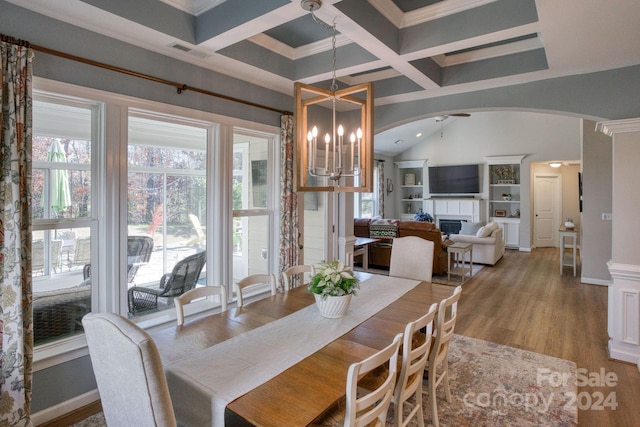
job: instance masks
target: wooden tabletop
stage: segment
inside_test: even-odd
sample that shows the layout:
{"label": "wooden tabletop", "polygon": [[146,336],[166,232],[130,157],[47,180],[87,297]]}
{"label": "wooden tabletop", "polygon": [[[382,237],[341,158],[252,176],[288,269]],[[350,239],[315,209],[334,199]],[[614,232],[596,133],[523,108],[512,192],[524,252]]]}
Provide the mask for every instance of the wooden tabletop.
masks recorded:
{"label": "wooden tabletop", "polygon": [[[225,416],[225,425],[299,426],[309,424],[344,396],[346,385],[346,373],[350,365],[367,357],[390,343],[396,334],[403,331],[406,324],[424,314],[431,303],[438,302],[452,294],[454,287],[423,282],[394,302],[349,332],[300,362],[258,387],[228,404]],[[303,286],[248,304],[244,307],[189,322],[182,326],[174,326],[150,332],[159,348],[164,364],[169,363],[290,314],[313,303],[314,299]]]}

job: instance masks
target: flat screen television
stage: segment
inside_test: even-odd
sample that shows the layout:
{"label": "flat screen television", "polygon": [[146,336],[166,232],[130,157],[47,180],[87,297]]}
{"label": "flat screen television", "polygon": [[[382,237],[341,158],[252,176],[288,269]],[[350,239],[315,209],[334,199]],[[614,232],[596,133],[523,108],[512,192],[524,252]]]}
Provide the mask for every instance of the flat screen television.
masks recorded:
{"label": "flat screen television", "polygon": [[429,192],[432,194],[473,194],[480,193],[479,172],[479,164],[471,164],[469,165],[437,166],[428,168],[429,182]]}

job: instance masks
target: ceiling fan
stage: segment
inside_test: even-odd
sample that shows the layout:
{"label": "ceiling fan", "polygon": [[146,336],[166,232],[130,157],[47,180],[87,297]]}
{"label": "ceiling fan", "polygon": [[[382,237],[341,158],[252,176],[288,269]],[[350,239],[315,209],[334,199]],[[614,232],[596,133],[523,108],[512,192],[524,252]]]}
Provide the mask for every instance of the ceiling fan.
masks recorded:
{"label": "ceiling fan", "polygon": [[443,121],[450,117],[470,117],[470,114],[468,113],[456,113],[452,114],[444,115],[439,115],[434,117],[435,121],[438,122],[438,123]]}
{"label": "ceiling fan", "polygon": [[443,136],[443,127],[442,122],[450,117],[470,117],[470,113],[453,113],[455,114],[443,115],[439,115],[434,117],[436,123],[440,123],[441,127],[441,139]]}

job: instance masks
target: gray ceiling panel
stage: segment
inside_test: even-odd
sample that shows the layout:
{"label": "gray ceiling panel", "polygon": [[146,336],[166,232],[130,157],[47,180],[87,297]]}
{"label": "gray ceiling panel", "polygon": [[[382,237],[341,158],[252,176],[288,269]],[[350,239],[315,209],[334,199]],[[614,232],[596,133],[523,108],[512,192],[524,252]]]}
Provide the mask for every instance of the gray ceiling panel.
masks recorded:
{"label": "gray ceiling panel", "polygon": [[219,35],[239,25],[244,24],[291,2],[287,0],[232,0],[226,1],[202,14],[197,19],[196,38],[198,43],[202,42]]}
{"label": "gray ceiling panel", "polygon": [[336,5],[339,10],[367,31],[371,35],[391,49],[395,52],[399,52],[399,32],[396,26],[393,24],[366,0],[344,0]]}
{"label": "gray ceiling panel", "polygon": [[195,17],[185,12],[179,10],[156,0],[80,0],[83,2],[113,14],[161,32],[171,35],[177,39],[192,43],[196,43],[195,28]]}
{"label": "gray ceiling panel", "polygon": [[537,22],[538,18],[534,0],[502,0],[445,17],[433,20],[401,30],[401,53],[405,54],[482,35]]}
{"label": "gray ceiling panel", "polygon": [[282,25],[273,28],[265,32],[265,34],[287,45],[295,48],[332,37],[333,32],[330,28],[326,28],[322,23],[315,22],[311,15],[305,15],[295,20],[290,21]]}
{"label": "gray ceiling panel", "polygon": [[509,76],[529,72],[548,69],[548,65],[544,49],[537,49],[530,51],[489,59],[446,67],[442,71],[442,86],[448,86],[476,81]]}

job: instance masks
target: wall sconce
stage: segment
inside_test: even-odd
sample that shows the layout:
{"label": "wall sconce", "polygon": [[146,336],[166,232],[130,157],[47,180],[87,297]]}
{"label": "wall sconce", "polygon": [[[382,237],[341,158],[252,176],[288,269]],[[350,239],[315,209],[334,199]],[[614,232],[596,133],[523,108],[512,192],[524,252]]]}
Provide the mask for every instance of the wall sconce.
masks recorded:
{"label": "wall sconce", "polygon": [[388,195],[392,193],[394,189],[392,180],[389,178],[387,178],[386,193]]}

